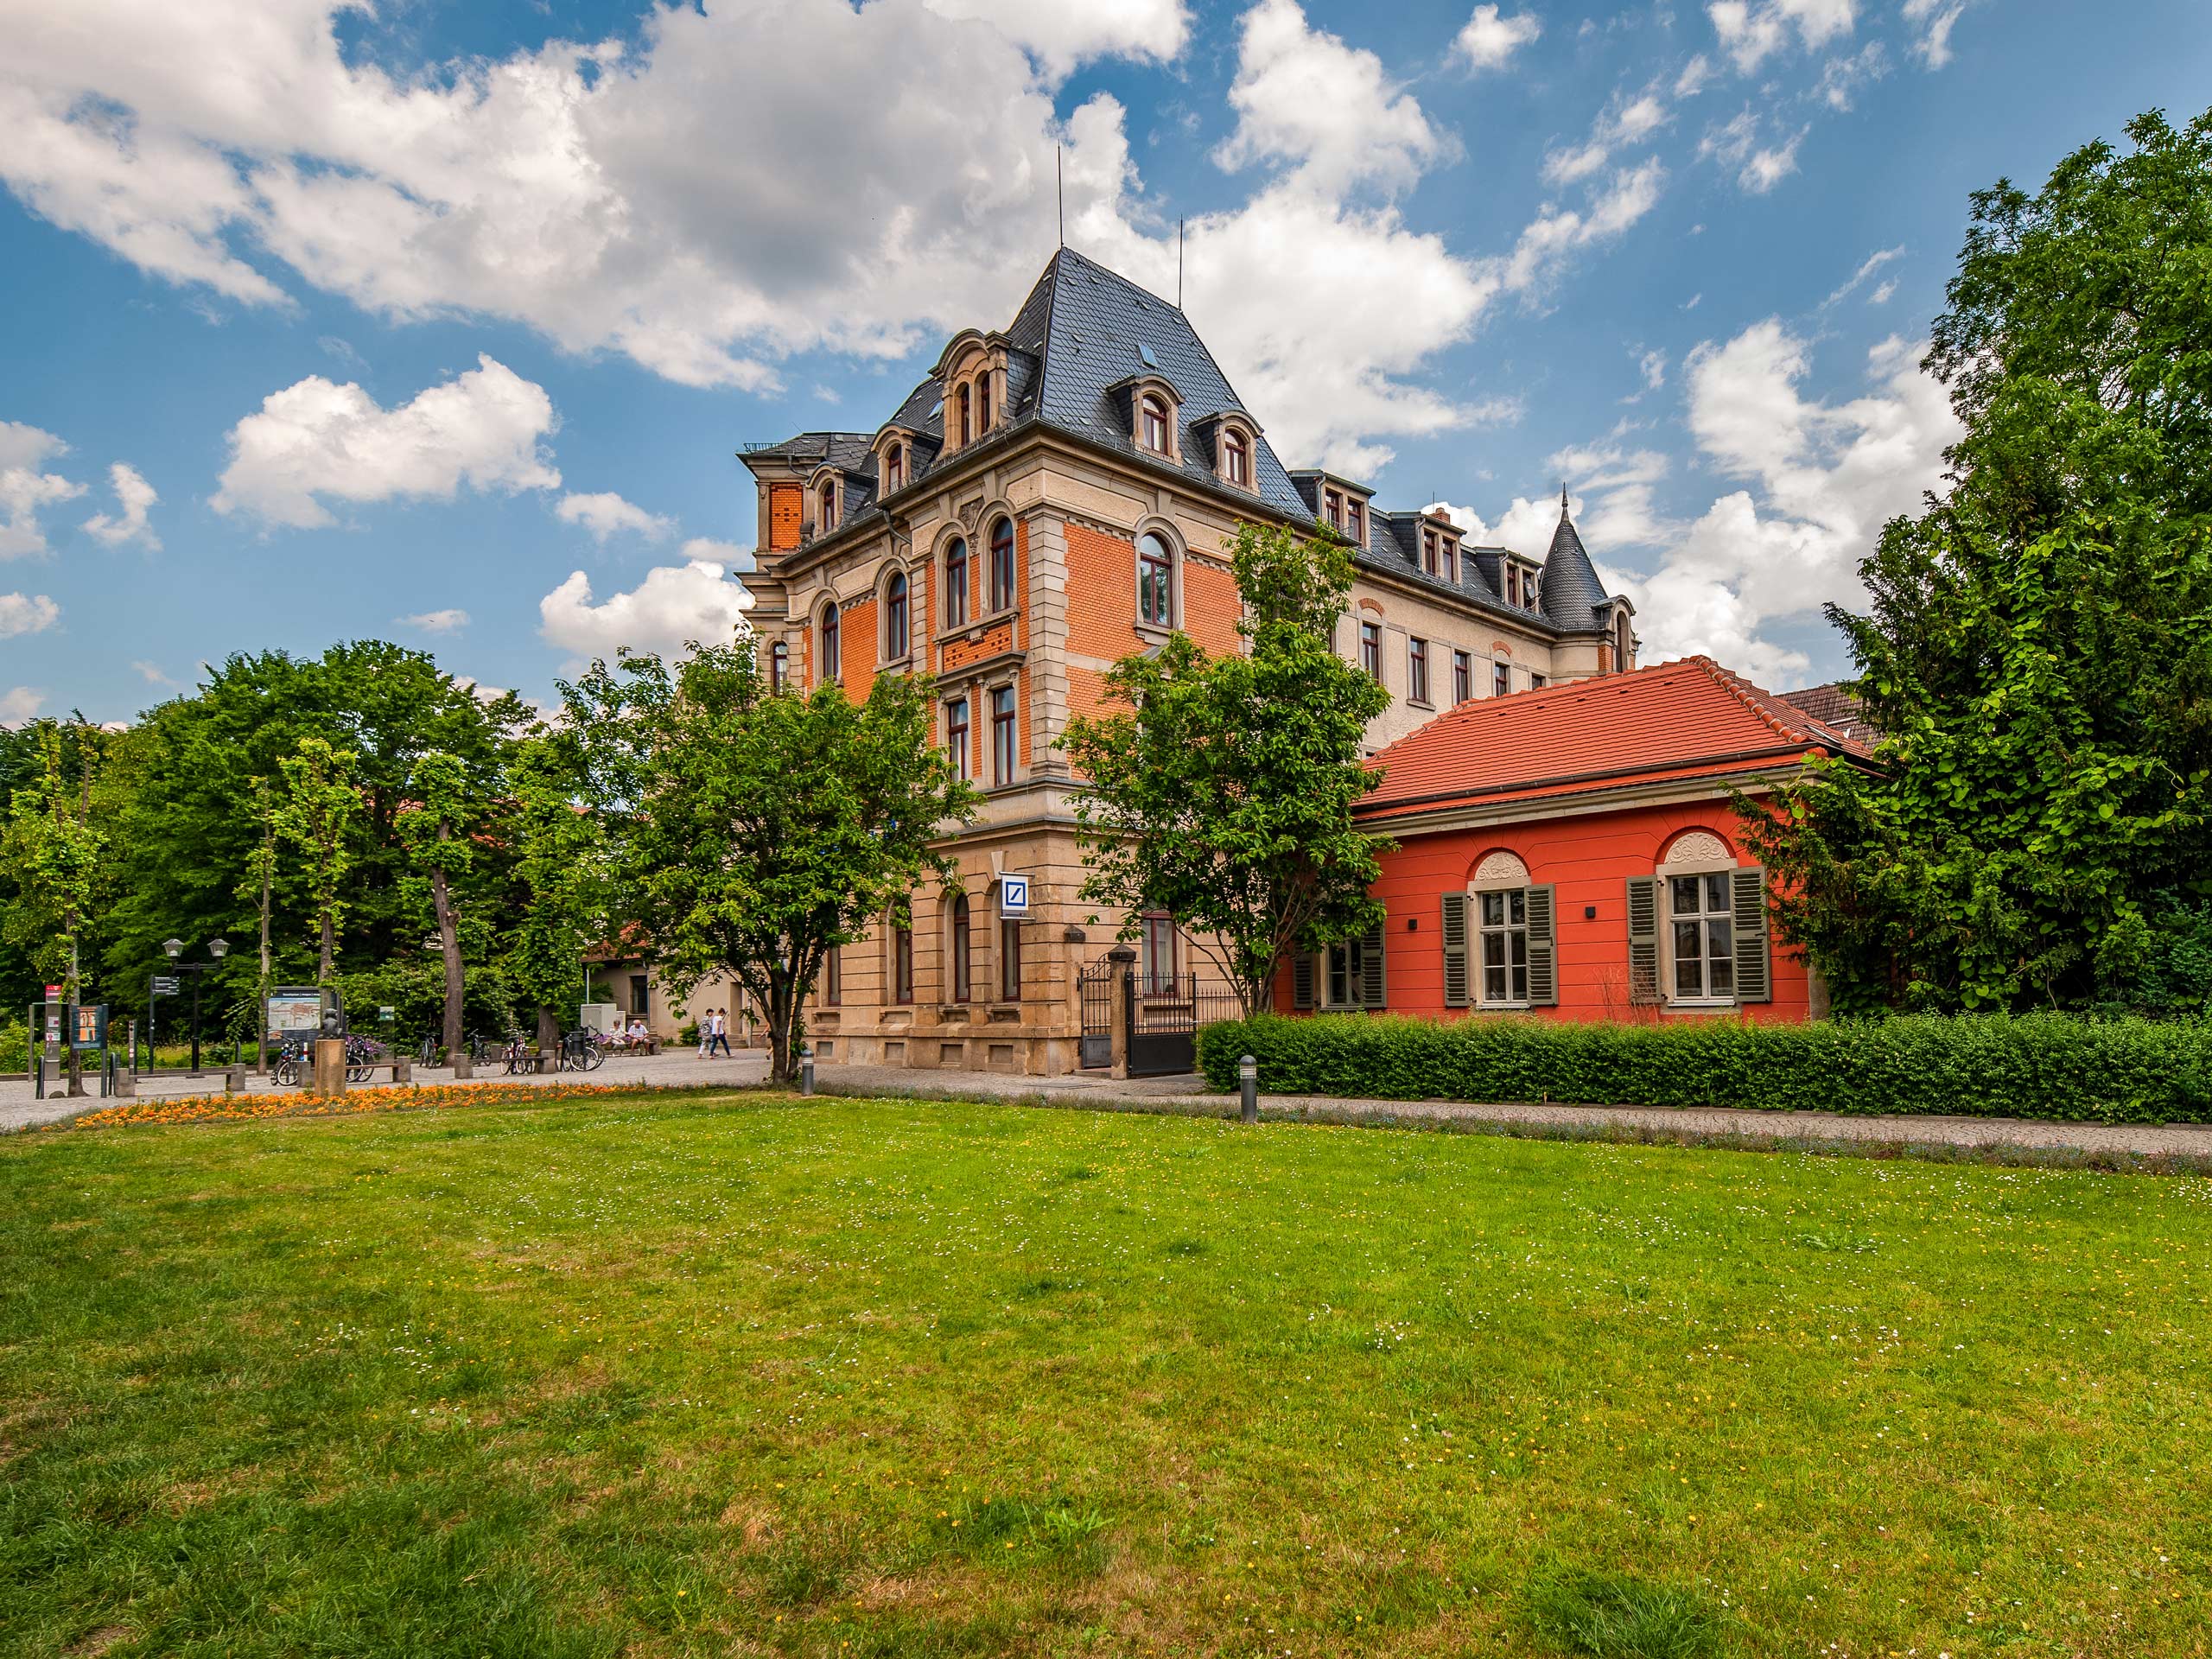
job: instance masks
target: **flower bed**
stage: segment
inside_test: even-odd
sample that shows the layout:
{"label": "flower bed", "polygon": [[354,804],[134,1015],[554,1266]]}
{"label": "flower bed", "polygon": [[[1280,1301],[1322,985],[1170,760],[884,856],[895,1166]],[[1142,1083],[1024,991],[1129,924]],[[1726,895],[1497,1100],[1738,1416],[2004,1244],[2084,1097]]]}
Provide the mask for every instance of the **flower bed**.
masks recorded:
{"label": "flower bed", "polygon": [[213,1095],[130,1101],[95,1110],[73,1121],[77,1127],[100,1128],[127,1124],[160,1124],[352,1116],[399,1110],[536,1103],[638,1093],[638,1085],[586,1084],[465,1084],[353,1089],[338,1097],[315,1097],[298,1093]]}

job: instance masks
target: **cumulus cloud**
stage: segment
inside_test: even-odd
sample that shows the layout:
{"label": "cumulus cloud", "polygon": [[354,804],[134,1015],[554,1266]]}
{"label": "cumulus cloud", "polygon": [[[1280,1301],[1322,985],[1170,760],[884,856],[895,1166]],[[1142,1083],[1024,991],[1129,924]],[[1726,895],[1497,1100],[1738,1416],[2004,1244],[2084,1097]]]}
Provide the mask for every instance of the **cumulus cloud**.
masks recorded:
{"label": "cumulus cloud", "polygon": [[690,642],[725,642],[747,626],[744,616],[753,601],[742,584],[728,580],[723,563],[697,559],[681,565],[658,567],[649,571],[636,588],[595,603],[588,575],[577,569],[540,601],[541,631],[546,640],[579,658],[611,658],[620,647],[671,655],[680,653]]}
{"label": "cumulus cloud", "polygon": [[1806,50],[1818,50],[1834,39],[1851,33],[1855,21],[1857,0],[1713,0],[1707,11],[1721,47],[1742,74],[1753,73],[1769,55],[1785,46],[1792,31]]}
{"label": "cumulus cloud", "polygon": [[397,625],[432,634],[448,634],[456,632],[467,626],[471,620],[469,613],[463,608],[442,608],[395,619]]}
{"label": "cumulus cloud", "polygon": [[0,692],[0,728],[16,728],[35,719],[45,701],[43,690],[25,686],[16,686]]}
{"label": "cumulus cloud", "polygon": [[83,530],[111,547],[137,540],[149,550],[159,550],[162,544],[148,521],[149,510],[160,500],[157,493],[147,480],[130,465],[119,462],[110,465],[111,485],[118,504],[118,514],[98,513],[86,522]]}
{"label": "cumulus cloud", "polygon": [[270,524],[308,528],[337,522],[321,497],[355,505],[399,499],[452,499],[464,483],[477,490],[552,489],[562,482],[541,442],[558,424],[547,392],[487,356],[480,355],[478,368],[421,392],[406,404],[386,410],[354,382],[340,385],[313,375],[266,397],[259,412],[242,419],[229,434],[231,460],[211,504],[220,512],[252,514]]}
{"label": "cumulus cloud", "polygon": [[1189,15],[1183,0],[925,0],[931,10],[947,18],[983,22],[1029,52],[1050,77],[1062,79],[1081,62],[1114,56],[1168,61],[1179,54],[1188,37]]}
{"label": "cumulus cloud", "polygon": [[1704,651],[1773,686],[1801,683],[1808,665],[1806,655],[1763,637],[1766,623],[1813,614],[1824,601],[1862,601],[1856,568],[1890,517],[1917,511],[1923,492],[1940,486],[1943,451],[1960,433],[1942,386],[1918,367],[1921,346],[1893,336],[1870,350],[1864,394],[1835,403],[1806,397],[1801,387],[1812,365],[1810,344],[1772,318],[1747,328],[1723,345],[1703,344],[1687,362],[1688,425],[1707,467],[1744,486],[1719,498],[1692,523],[1659,526],[1669,539],[1656,572],[1628,583],[1639,611],[1639,629],[1654,658]]}
{"label": "cumulus cloud", "polygon": [[1231,170],[1259,162],[1281,162],[1296,168],[1300,187],[1335,194],[1363,181],[1394,189],[1408,188],[1447,147],[1448,141],[1432,126],[1417,100],[1391,82],[1375,53],[1349,47],[1339,36],[1312,28],[1296,0],[1260,0],[1243,17],[1237,72],[1228,95],[1238,124],[1214,153],[1218,164]]}
{"label": "cumulus cloud", "polygon": [[735,543],[706,537],[693,537],[686,540],[680,549],[683,556],[690,563],[708,562],[719,563],[736,572],[749,571],[756,567],[753,550],[742,548]]}
{"label": "cumulus cloud", "polygon": [[37,516],[42,509],[83,494],[84,486],[53,473],[39,470],[49,461],[67,452],[68,446],[55,435],[26,423],[0,421],[0,559],[42,555],[50,550]]}
{"label": "cumulus cloud", "polygon": [[1452,56],[1478,72],[1503,67],[1520,48],[1533,42],[1542,33],[1540,21],[1532,12],[1502,17],[1497,4],[1478,4],[1453,41]]}
{"label": "cumulus cloud", "polygon": [[50,597],[43,594],[34,595],[19,593],[0,594],[0,639],[42,632],[58,623],[60,616],[60,606]]}
{"label": "cumulus cloud", "polygon": [[603,543],[613,535],[622,532],[634,533],[653,541],[664,539],[674,530],[674,520],[645,511],[614,493],[571,493],[562,498],[555,511],[563,522],[583,526],[596,540]]}

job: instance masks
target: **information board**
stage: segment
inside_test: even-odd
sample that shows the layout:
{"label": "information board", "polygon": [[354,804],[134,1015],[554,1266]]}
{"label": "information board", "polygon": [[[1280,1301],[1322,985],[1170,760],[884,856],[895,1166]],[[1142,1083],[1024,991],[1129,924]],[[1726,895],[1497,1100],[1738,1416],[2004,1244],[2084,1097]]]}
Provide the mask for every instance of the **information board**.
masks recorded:
{"label": "information board", "polygon": [[321,994],[315,990],[288,991],[273,992],[268,1001],[268,1029],[271,1035],[314,1035],[321,1031],[322,1004]]}
{"label": "information board", "polygon": [[106,1039],[107,1009],[105,1005],[77,1005],[72,1010],[72,1046],[80,1050],[104,1047]]}

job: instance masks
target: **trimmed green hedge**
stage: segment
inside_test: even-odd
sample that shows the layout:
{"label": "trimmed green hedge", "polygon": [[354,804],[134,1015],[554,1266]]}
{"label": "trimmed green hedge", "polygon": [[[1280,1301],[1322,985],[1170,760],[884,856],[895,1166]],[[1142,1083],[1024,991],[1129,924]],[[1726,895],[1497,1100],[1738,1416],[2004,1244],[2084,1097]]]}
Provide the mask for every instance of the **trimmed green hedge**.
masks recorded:
{"label": "trimmed green hedge", "polygon": [[1263,1092],[1390,1099],[1729,1107],[1864,1115],[1946,1115],[2123,1122],[2212,1122],[2212,1023],[2032,1015],[1904,1016],[1803,1024],[1758,1024],[1726,1019],[1659,1024],[1575,1023],[1524,1018],[1471,1018],[1447,1023],[1405,1017],[1269,1015],[1206,1026],[1198,1034],[1199,1065],[1215,1089],[1235,1090],[1240,1056],[1255,1056]]}

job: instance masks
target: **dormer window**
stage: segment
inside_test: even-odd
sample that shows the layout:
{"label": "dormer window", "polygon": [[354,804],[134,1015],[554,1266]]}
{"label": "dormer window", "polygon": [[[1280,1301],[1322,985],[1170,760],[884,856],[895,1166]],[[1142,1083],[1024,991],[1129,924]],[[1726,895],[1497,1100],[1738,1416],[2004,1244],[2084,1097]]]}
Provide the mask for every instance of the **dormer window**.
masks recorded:
{"label": "dormer window", "polygon": [[1323,491],[1324,516],[1331,529],[1342,532],[1344,529],[1344,497],[1333,488]]}
{"label": "dormer window", "polygon": [[974,435],[974,400],[972,386],[964,385],[959,388],[957,395],[957,426],[959,443],[963,446],[972,442]]}
{"label": "dormer window", "polygon": [[824,479],[818,486],[817,493],[816,531],[817,535],[827,535],[837,527],[837,493],[836,481],[832,479]]}
{"label": "dormer window", "polygon": [[1442,577],[1446,582],[1454,586],[1458,586],[1458,543],[1455,537],[1447,535],[1440,537],[1440,546]]}
{"label": "dormer window", "polygon": [[1156,393],[1146,393],[1140,401],[1139,440],[1143,448],[1157,454],[1165,455],[1171,454],[1169,416],[1166,400]]}
{"label": "dormer window", "polygon": [[1628,672],[1633,667],[1631,632],[1626,611],[1616,611],[1614,625],[1615,644],[1614,667],[1617,672]]}
{"label": "dormer window", "polygon": [[1438,535],[1433,530],[1424,528],[1421,536],[1422,569],[1425,575],[1434,576],[1438,574]]}
{"label": "dormer window", "polygon": [[1346,520],[1344,530],[1350,539],[1357,545],[1365,546],[1364,509],[1357,499],[1349,499],[1346,503]]}
{"label": "dormer window", "polygon": [[1242,487],[1249,487],[1251,470],[1249,447],[1243,434],[1232,429],[1224,435],[1224,476],[1229,483]]}
{"label": "dormer window", "polygon": [[979,436],[988,432],[992,426],[992,403],[989,375],[988,372],[976,382],[977,423],[977,433]]}
{"label": "dormer window", "polygon": [[901,488],[905,481],[905,453],[903,445],[893,443],[886,453],[884,467],[884,493],[888,494]]}

